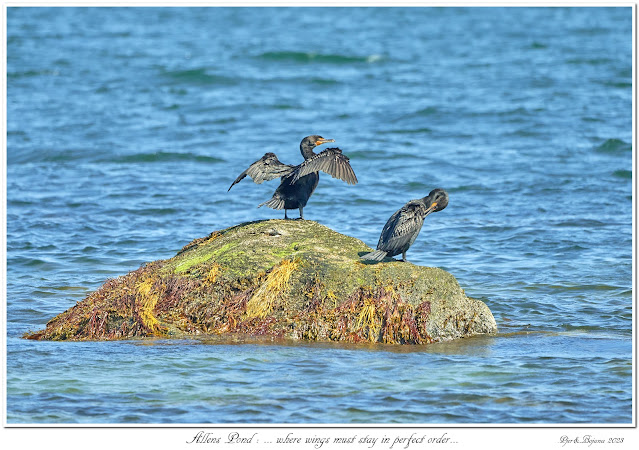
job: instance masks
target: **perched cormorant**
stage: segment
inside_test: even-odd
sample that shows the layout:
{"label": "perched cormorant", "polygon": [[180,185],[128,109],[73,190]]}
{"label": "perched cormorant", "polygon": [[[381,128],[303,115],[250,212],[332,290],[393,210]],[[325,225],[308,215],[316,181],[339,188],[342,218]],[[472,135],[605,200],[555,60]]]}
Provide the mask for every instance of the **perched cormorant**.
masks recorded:
{"label": "perched cormorant", "polygon": [[389,218],[382,231],[377,246],[377,250],[362,256],[362,259],[369,260],[381,261],[387,256],[394,256],[402,253],[402,260],[406,262],[406,252],[416,239],[422,227],[425,217],[431,213],[443,210],[448,204],[448,195],[446,191],[438,188],[431,191],[428,196],[421,199],[411,200]]}
{"label": "perched cormorant", "polygon": [[260,204],[258,207],[265,205],[273,209],[285,209],[285,219],[288,219],[286,210],[299,208],[300,214],[300,219],[303,219],[303,208],[319,183],[319,170],[327,173],[350,184],[357,184],[357,179],[349,163],[349,158],[343,154],[339,148],[329,148],[317,154],[312,150],[316,147],[327,142],[334,142],[334,139],[325,139],[318,135],[312,135],[304,138],[300,144],[300,150],[305,161],[296,166],[281,163],[274,153],[266,153],[262,158],[250,165],[248,169],[241,173],[229,188],[229,190],[248,175],[258,184],[281,176],[281,182],[270,200]]}

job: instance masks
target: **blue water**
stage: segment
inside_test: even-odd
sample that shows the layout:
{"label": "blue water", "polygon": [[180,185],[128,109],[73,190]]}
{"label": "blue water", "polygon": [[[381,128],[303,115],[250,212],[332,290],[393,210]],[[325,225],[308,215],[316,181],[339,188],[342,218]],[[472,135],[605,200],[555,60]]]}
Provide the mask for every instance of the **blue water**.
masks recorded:
{"label": "blue water", "polygon": [[[415,9],[87,8],[7,8],[7,418],[9,423],[627,423],[632,421],[632,8],[419,8]],[[387,218],[407,201],[442,186],[451,194],[448,209],[430,216],[407,258],[415,264],[441,267],[455,275],[468,295],[484,300],[494,313],[500,334],[420,347],[229,339],[108,342],[35,342],[21,339],[113,277],[122,275],[146,262],[171,257],[189,241],[243,221],[283,217],[283,212],[255,207],[270,197],[277,182],[255,185],[247,179],[226,193],[234,177],[269,150],[286,163],[300,163],[299,141],[310,133],[332,138],[350,159],[360,183],[353,187],[324,175],[304,212],[306,217],[374,245]]]}

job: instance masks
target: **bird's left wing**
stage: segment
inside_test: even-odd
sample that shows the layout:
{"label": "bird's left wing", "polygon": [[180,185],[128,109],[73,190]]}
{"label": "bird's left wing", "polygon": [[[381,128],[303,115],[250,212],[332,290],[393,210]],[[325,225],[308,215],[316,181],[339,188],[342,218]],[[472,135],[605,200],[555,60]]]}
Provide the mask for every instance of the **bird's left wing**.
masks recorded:
{"label": "bird's left wing", "polygon": [[284,164],[280,162],[274,153],[266,153],[263,157],[252,164],[243,172],[239,175],[229,188],[229,190],[247,176],[247,175],[251,177],[255,183],[260,184],[265,181],[271,180],[275,178],[282,177],[291,173],[295,167],[290,165]]}
{"label": "bird's left wing", "polygon": [[289,178],[290,183],[294,183],[300,178],[311,173],[322,171],[349,184],[356,184],[358,180],[349,162],[349,158],[338,148],[328,148],[305,161],[297,167]]}

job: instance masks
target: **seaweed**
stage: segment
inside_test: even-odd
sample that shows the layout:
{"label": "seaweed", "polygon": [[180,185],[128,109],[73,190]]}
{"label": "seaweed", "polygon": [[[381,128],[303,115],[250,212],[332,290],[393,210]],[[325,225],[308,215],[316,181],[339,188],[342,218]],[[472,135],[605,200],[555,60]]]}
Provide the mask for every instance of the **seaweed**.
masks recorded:
{"label": "seaweed", "polygon": [[284,290],[292,273],[299,265],[299,260],[288,260],[284,259],[276,266],[271,271],[263,284],[255,291],[253,296],[248,302],[246,308],[246,316],[249,318],[257,317],[258,318],[264,318],[271,312],[280,293]]}

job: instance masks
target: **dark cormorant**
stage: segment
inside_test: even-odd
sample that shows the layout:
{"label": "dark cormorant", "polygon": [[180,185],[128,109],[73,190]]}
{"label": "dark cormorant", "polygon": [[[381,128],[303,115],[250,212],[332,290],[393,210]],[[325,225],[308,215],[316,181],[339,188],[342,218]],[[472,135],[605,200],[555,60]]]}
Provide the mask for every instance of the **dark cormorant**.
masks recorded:
{"label": "dark cormorant", "polygon": [[274,153],[266,153],[262,158],[250,165],[248,169],[241,173],[229,188],[229,190],[248,175],[258,184],[281,176],[281,182],[271,199],[259,205],[258,207],[265,205],[273,209],[285,209],[285,220],[287,216],[286,210],[299,208],[301,220],[303,217],[303,209],[319,182],[319,170],[327,173],[350,184],[357,184],[357,179],[349,163],[349,158],[343,154],[339,148],[329,148],[317,154],[312,151],[315,147],[328,142],[334,142],[334,139],[325,139],[318,135],[312,135],[304,138],[300,144],[300,150],[305,162],[295,166],[281,163]]}
{"label": "dark cormorant", "polygon": [[410,201],[392,215],[384,226],[377,245],[377,250],[362,256],[362,259],[369,260],[381,261],[387,256],[394,256],[402,253],[402,260],[406,262],[406,252],[416,239],[422,227],[425,217],[431,213],[443,210],[448,204],[448,195],[446,191],[438,188],[431,191],[427,197]]}

